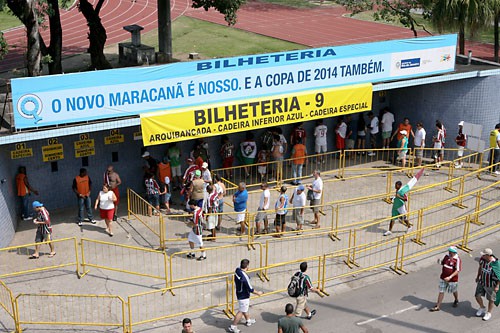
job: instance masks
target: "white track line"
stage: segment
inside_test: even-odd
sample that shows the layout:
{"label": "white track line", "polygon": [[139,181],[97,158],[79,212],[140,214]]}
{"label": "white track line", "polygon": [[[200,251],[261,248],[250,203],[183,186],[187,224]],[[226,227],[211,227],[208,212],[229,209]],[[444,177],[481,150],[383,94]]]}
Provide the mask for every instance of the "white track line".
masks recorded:
{"label": "white track line", "polygon": [[375,321],[399,314],[400,314],[407,311],[415,309],[418,309],[422,307],[422,305],[416,305],[400,310],[394,312],[386,315],[384,315],[374,318],[364,321],[356,323],[358,326],[364,325],[369,323]]}

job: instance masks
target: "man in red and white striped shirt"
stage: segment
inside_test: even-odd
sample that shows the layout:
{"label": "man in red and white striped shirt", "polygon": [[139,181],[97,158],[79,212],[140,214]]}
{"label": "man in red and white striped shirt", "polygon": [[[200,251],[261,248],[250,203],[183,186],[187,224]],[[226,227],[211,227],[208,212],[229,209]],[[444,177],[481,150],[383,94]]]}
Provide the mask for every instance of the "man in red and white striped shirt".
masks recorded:
{"label": "man in red and white striped shirt", "polygon": [[[492,264],[498,259],[493,255],[493,251],[489,248],[486,248],[480,253],[482,257],[480,259],[476,280],[477,284],[475,295],[476,300],[480,307],[480,309],[476,312],[476,316],[481,317],[486,321],[491,318],[491,313],[496,297],[496,293],[498,292],[500,285],[499,279],[493,270]],[[485,308],[482,297],[486,296],[488,303],[488,309]]]}
{"label": "man in red and white striped shirt", "polygon": [[[199,207],[194,199],[189,200],[189,205],[193,213],[192,221],[193,225],[192,229],[188,235],[188,240],[190,249],[194,249],[194,245],[199,246],[200,250],[204,250],[203,249],[203,241],[202,237],[204,217],[204,213],[201,207]],[[200,257],[197,258],[198,261],[205,260],[206,258],[206,252],[202,251]],[[196,255],[194,252],[189,252],[187,256],[188,259],[194,259]]]}
{"label": "man in red and white striped shirt", "polygon": [[[49,258],[53,257],[56,253],[53,245],[50,241],[52,240],[51,236],[52,232],[50,217],[48,210],[44,207],[42,203],[38,201],[34,201],[32,205],[36,213],[36,218],[32,220],[34,224],[37,225],[37,229],[35,243],[48,242],[51,251],[48,256]],[[39,249],[40,245],[36,244],[35,247],[35,252],[28,259],[39,259]]]}
{"label": "man in red and white striped shirt", "polygon": [[456,248],[452,246],[448,248],[448,253],[441,261],[437,260],[442,266],[442,272],[440,278],[438,299],[435,307],[431,308],[430,311],[439,311],[442,302],[444,297],[444,292],[453,293],[455,299],[452,307],[457,307],[459,302],[458,299],[458,275],[462,268],[462,264],[457,252]]}

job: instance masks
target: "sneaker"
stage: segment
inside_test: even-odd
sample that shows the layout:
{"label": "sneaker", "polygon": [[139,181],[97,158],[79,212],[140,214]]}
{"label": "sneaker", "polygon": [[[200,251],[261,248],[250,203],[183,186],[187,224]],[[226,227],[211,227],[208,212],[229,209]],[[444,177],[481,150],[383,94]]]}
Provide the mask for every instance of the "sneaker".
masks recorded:
{"label": "sneaker", "polygon": [[195,258],[195,254],[191,253],[189,253],[188,255],[187,253],[187,258],[190,259],[194,259]]}
{"label": "sneaker", "polygon": [[457,308],[455,307],[459,307],[458,306],[459,301],[457,300],[456,299],[453,303],[452,307]]}
{"label": "sneaker", "polygon": [[[207,259],[207,257],[205,256],[201,256],[197,258],[197,261],[202,261]],[[249,326],[248,324],[247,326]]]}
{"label": "sneaker", "polygon": [[500,175],[500,171],[496,170],[498,171],[495,171],[496,176],[497,175]]}
{"label": "sneaker", "polygon": [[490,319],[491,319],[491,314],[490,312],[486,312],[482,319],[482,320],[487,321]]}
{"label": "sneaker", "polygon": [[228,329],[229,332],[235,333],[239,333],[242,331],[238,329],[237,326],[231,325]]}
{"label": "sneaker", "polygon": [[410,227],[412,226],[408,227],[406,233],[410,233],[412,231],[412,227]]}
{"label": "sneaker", "polygon": [[96,224],[98,222],[96,220],[92,219],[90,221],[92,224]]}
{"label": "sneaker", "polygon": [[246,321],[246,325],[247,327],[252,325],[256,323],[256,320],[254,319],[250,319]]}
{"label": "sneaker", "polygon": [[88,218],[84,218],[83,221],[88,222],[92,221]]}
{"label": "sneaker", "polygon": [[476,316],[479,317],[481,317],[485,315],[486,311],[486,308],[481,308],[476,312]]}
{"label": "sneaker", "polygon": [[306,318],[306,319],[311,320],[314,315],[316,314],[316,310],[314,308],[310,313]]}
{"label": "sneaker", "polygon": [[384,232],[383,235],[384,236],[388,236],[392,234],[392,232],[388,230],[389,231]]}
{"label": "sneaker", "polygon": [[370,156],[374,156],[377,155],[373,152],[370,152],[366,155]]}
{"label": "sneaker", "polygon": [[462,165],[457,165],[454,167],[458,169],[462,168]]}
{"label": "sneaker", "polygon": [[82,226],[83,225],[82,221],[78,221],[78,226]]}
{"label": "sneaker", "polygon": [[113,217],[113,221],[116,222],[117,220],[117,215],[114,215]]}

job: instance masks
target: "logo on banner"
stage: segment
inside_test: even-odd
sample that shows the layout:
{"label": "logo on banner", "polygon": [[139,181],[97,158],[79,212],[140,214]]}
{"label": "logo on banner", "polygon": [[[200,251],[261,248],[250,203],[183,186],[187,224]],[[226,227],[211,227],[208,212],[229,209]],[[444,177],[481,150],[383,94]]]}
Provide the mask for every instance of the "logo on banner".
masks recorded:
{"label": "logo on banner", "polygon": [[397,67],[402,69],[409,68],[420,67],[420,58],[414,58],[410,59],[402,59],[400,63],[399,61],[396,65]]}
{"label": "logo on banner", "polygon": [[443,54],[441,57],[441,62],[447,62],[451,60],[451,55],[449,54]]}
{"label": "logo on banner", "polygon": [[31,94],[26,94],[21,97],[18,101],[17,105],[17,109],[19,113],[23,118],[30,119],[34,119],[34,124],[36,124],[43,119],[40,116],[43,107],[41,99],[37,95]]}

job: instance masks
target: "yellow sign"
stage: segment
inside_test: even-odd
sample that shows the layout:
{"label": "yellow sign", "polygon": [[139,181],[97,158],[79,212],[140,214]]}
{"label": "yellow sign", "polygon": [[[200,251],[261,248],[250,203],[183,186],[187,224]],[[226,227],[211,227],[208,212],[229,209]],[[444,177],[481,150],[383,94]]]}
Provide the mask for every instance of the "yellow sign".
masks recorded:
{"label": "yellow sign", "polygon": [[75,141],[74,144],[75,154],[75,158],[78,158],[87,156],[91,156],[95,155],[95,150],[94,139],[84,139],[86,140]]}
{"label": "yellow sign", "polygon": [[107,136],[103,139],[105,139],[105,144],[108,145],[112,144],[123,143],[124,141],[124,135],[119,133],[119,130],[115,129],[116,130],[110,130],[110,136]]}
{"label": "yellow sign", "polygon": [[11,159],[18,159],[22,158],[31,157],[33,156],[33,152],[32,148],[27,148],[26,144],[24,143],[17,143],[15,147],[15,150],[11,151]]}
{"label": "yellow sign", "polygon": [[133,135],[133,137],[135,141],[142,140],[142,132],[134,132]]}
{"label": "yellow sign", "polygon": [[42,151],[43,161],[46,162],[50,162],[58,160],[64,159],[63,146],[63,144],[56,143],[46,146],[42,146]]}
{"label": "yellow sign", "polygon": [[372,84],[361,84],[357,85],[331,88],[261,98],[235,101],[193,108],[184,108],[145,114],[141,114],[141,122],[143,142],[146,146],[193,139],[200,137],[207,137],[268,127],[343,115],[371,110],[372,100]]}

